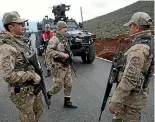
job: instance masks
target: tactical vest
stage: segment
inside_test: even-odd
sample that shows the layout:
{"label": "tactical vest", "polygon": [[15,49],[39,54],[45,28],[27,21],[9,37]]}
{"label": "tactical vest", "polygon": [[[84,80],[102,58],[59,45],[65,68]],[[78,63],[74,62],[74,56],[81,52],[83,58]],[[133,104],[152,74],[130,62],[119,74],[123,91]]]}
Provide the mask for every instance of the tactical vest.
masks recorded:
{"label": "tactical vest", "polygon": [[26,59],[31,58],[29,57],[35,55],[35,51],[33,49],[29,48],[29,46],[25,44],[24,45],[24,41],[23,43],[22,41],[23,45],[18,43],[15,38],[8,35],[6,35],[6,36],[1,39],[0,38],[1,42],[0,40],[0,45],[5,44],[7,44],[14,47],[15,49],[16,47],[16,50],[20,52],[22,56],[22,52],[25,57],[24,59],[24,56],[22,61],[21,59],[21,62],[17,64],[15,64],[15,68],[14,71],[23,71],[34,70],[34,68],[30,65],[28,63],[26,60]]}
{"label": "tactical vest", "polygon": [[138,37],[137,37],[134,42],[133,45],[132,45],[125,51],[121,54],[119,54],[120,57],[117,63],[118,63],[117,68],[119,71],[124,72],[127,60],[127,57],[124,55],[125,53],[128,49],[136,44],[145,44],[149,46],[150,48],[149,52],[149,56],[147,57],[151,56],[152,58],[152,59],[151,63],[147,72],[143,72],[141,73],[144,77],[144,83],[140,84],[143,85],[139,87],[144,88],[146,88],[148,85],[150,81],[150,79],[152,76],[154,72],[154,37],[151,35],[143,35]]}
{"label": "tactical vest", "polygon": [[[69,52],[69,54],[71,54],[71,51],[70,51],[70,46],[69,46],[67,38],[58,33],[56,33],[56,37],[59,40],[59,43],[63,44],[64,47],[62,49],[61,51],[67,53]],[[61,57],[53,58],[53,59],[55,62],[58,62],[61,63],[63,65],[63,67],[68,67],[70,63],[69,62],[70,60],[69,58],[66,59]],[[57,46],[58,46],[58,45]],[[58,47],[57,47],[58,48]],[[60,50],[60,49],[59,50]]]}
{"label": "tactical vest", "polygon": [[135,44],[145,44],[149,46],[150,48],[149,52],[149,56],[152,56],[152,60],[148,70],[147,72],[143,72],[143,74],[145,77],[145,81],[143,85],[143,88],[146,88],[148,85],[150,81],[150,79],[152,76],[154,72],[154,36],[150,35],[144,35],[139,37],[138,37],[135,42]]}
{"label": "tactical vest", "polygon": [[71,51],[68,39],[64,36],[57,32],[56,35],[56,36],[60,42],[64,44],[65,48],[69,51],[70,51],[71,54]]}

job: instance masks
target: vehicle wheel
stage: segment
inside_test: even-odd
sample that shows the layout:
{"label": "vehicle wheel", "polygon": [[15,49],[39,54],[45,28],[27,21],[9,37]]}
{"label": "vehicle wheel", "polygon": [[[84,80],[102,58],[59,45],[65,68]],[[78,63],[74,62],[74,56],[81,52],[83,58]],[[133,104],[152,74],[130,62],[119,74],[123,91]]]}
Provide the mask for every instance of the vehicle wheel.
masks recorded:
{"label": "vehicle wheel", "polygon": [[81,56],[81,58],[83,62],[83,63],[87,63],[86,55],[85,51]]}
{"label": "vehicle wheel", "polygon": [[81,56],[81,60],[82,58],[83,63],[92,63],[94,61],[95,57],[95,50],[94,43],[91,47],[90,45],[87,55],[86,53],[83,53]]}
{"label": "vehicle wheel", "polygon": [[94,44],[91,46],[90,46],[87,56],[87,63],[92,63],[94,61],[95,57],[95,48]]}

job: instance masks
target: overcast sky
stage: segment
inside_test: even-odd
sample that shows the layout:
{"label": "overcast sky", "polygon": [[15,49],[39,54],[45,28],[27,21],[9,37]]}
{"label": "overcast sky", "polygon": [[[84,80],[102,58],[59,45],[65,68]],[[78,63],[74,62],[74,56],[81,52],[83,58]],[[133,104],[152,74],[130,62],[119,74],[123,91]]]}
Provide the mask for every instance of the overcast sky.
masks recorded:
{"label": "overcast sky", "polygon": [[77,20],[79,22],[81,21],[80,8],[81,7],[82,7],[83,13],[83,17],[84,21],[88,20],[93,18],[113,11],[126,6],[135,2],[139,0],[0,0],[1,5],[0,8],[0,16],[1,16],[5,13],[3,12],[14,11],[18,11],[18,12],[21,16],[22,17],[32,21],[41,21],[44,16],[47,15],[52,18],[53,18],[53,16],[52,9],[48,8],[51,7],[54,5],[60,4],[64,4],[71,5],[70,11],[66,12],[66,16],[67,15],[71,18],[73,18]]}

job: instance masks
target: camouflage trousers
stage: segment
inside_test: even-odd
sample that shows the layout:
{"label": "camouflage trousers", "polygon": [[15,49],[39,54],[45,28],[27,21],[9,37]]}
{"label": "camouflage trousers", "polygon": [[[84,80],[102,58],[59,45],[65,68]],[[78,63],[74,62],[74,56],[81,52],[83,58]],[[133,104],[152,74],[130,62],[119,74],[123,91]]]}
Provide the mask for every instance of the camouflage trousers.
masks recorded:
{"label": "camouflage trousers", "polygon": [[10,87],[9,90],[10,95],[9,96],[11,100],[15,105],[19,111],[19,118],[20,122],[38,122],[43,112],[43,107],[42,95],[41,91],[38,95],[30,94],[26,91],[25,90],[21,90],[20,93],[14,93],[14,88],[12,87]]}
{"label": "camouflage trousers", "polygon": [[64,87],[64,93],[65,97],[71,97],[72,83],[72,79],[71,70],[70,66],[68,67],[64,68],[66,69],[55,67],[53,67],[52,70],[54,85],[52,88],[52,89],[49,90],[49,94],[53,95],[57,94],[60,90],[61,92],[62,87]]}
{"label": "camouflage trousers", "polygon": [[44,65],[46,68],[47,70],[47,65],[45,55],[44,56]]}
{"label": "camouflage trousers", "polygon": [[46,53],[45,51],[44,60],[44,65],[46,68],[46,70],[50,70],[50,69],[47,64],[46,57]]}
{"label": "camouflage trousers", "polygon": [[127,106],[125,106],[121,111],[121,113],[117,115],[114,115],[113,120],[112,118],[112,122],[141,122],[141,109],[138,109]]}

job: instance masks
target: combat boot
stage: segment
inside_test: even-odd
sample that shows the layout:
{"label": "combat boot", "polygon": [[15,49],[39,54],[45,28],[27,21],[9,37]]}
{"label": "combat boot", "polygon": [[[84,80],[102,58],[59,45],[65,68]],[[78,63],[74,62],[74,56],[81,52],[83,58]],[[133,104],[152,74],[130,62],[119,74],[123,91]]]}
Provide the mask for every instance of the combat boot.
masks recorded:
{"label": "combat boot", "polygon": [[70,97],[64,97],[64,106],[62,107],[67,108],[76,109],[77,107],[75,104],[74,106],[70,100]]}
{"label": "combat boot", "polygon": [[47,74],[44,76],[47,77],[51,76],[51,71],[49,70],[47,70]]}
{"label": "combat boot", "polygon": [[50,100],[52,96],[49,92],[48,90],[47,95],[48,99]]}

